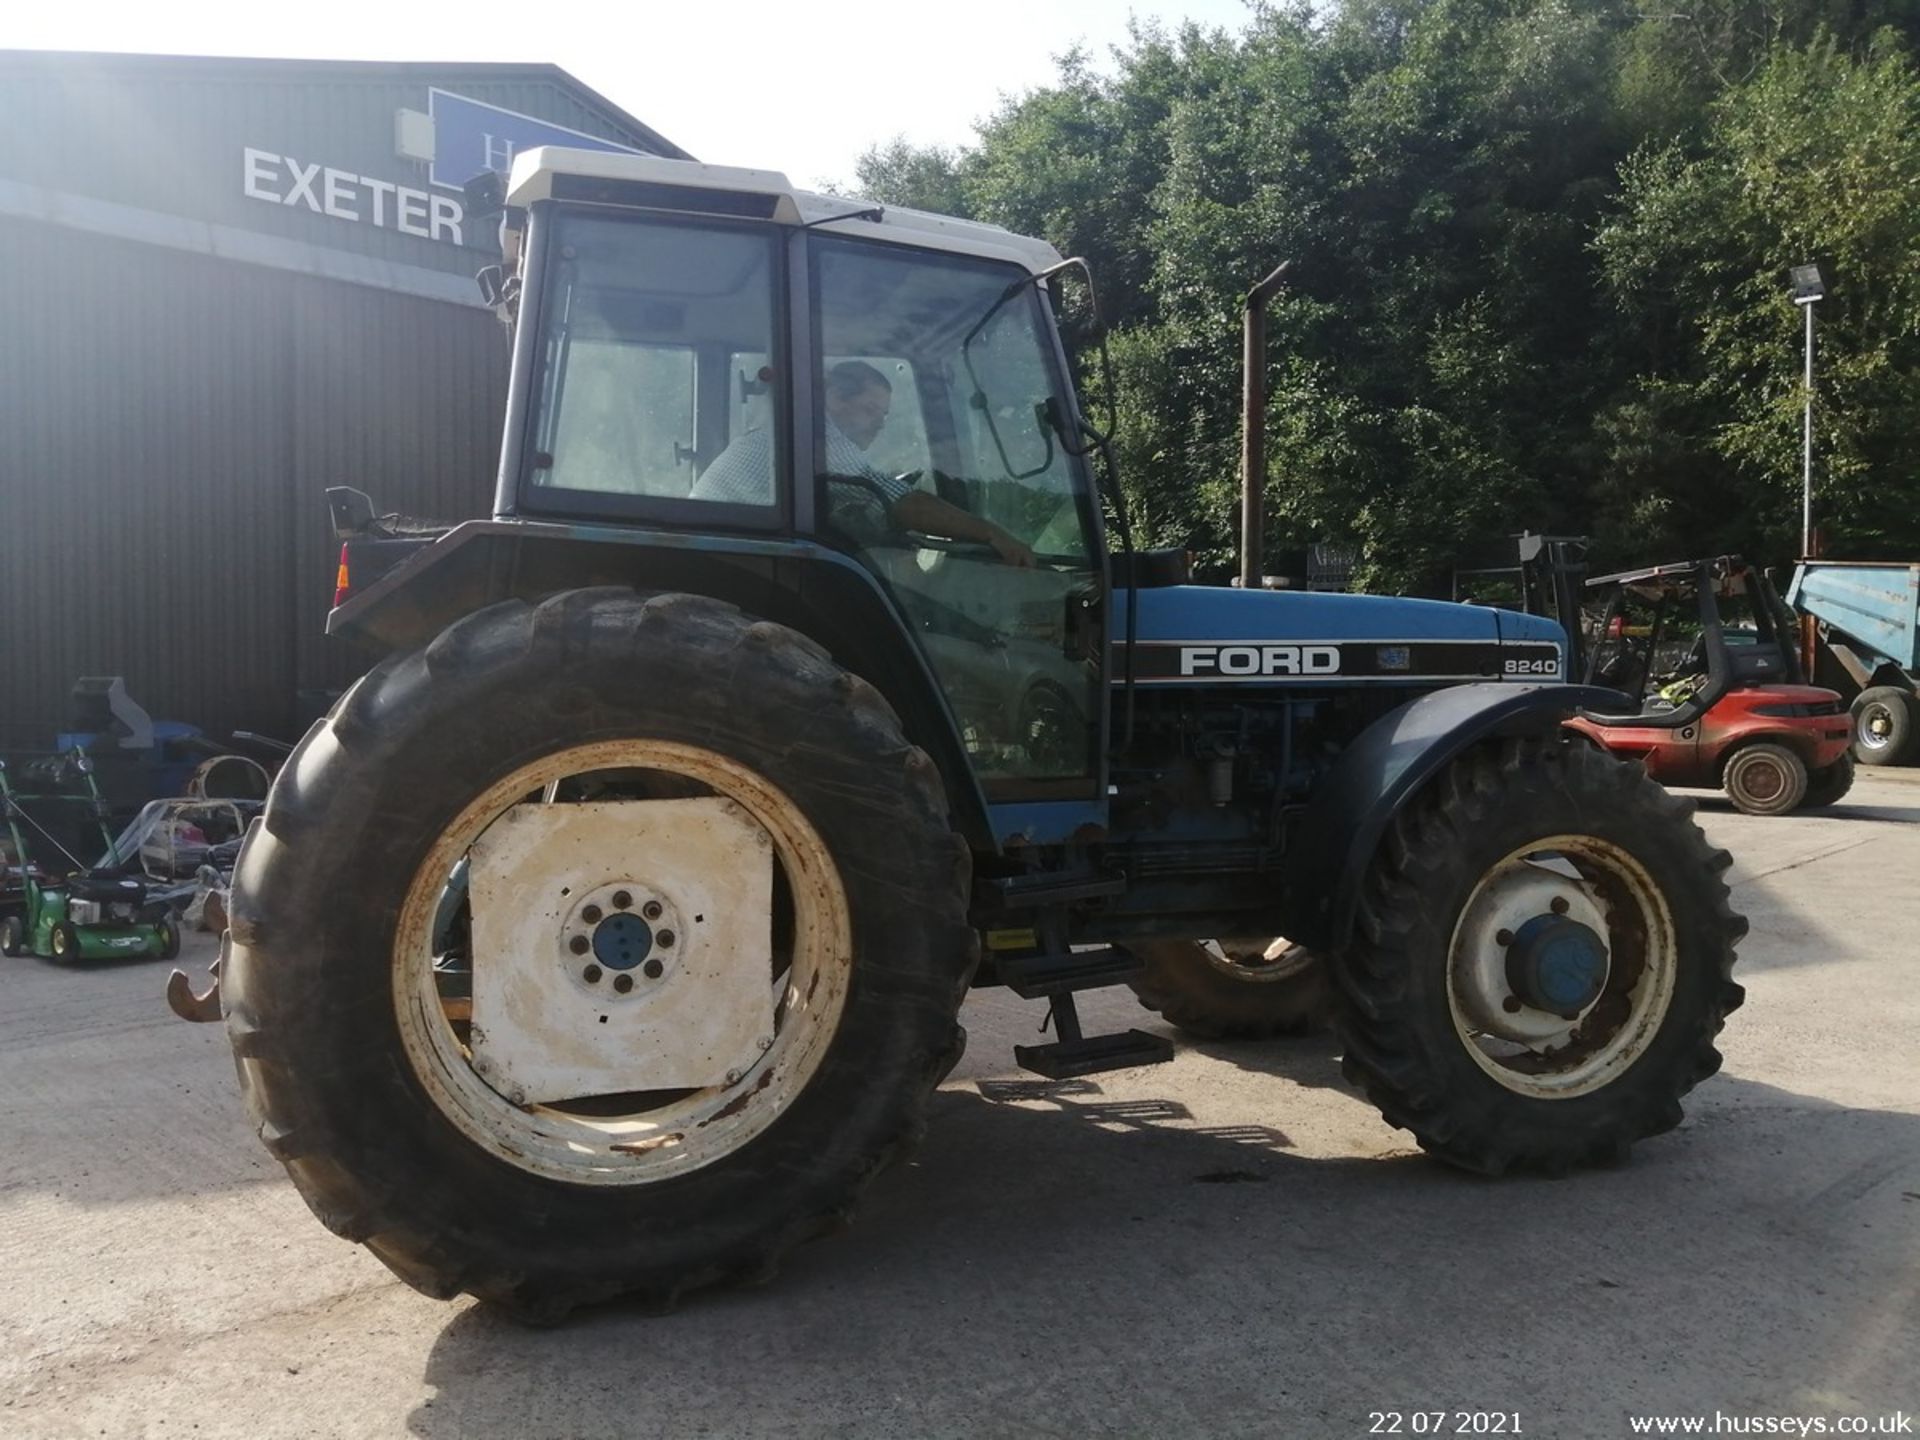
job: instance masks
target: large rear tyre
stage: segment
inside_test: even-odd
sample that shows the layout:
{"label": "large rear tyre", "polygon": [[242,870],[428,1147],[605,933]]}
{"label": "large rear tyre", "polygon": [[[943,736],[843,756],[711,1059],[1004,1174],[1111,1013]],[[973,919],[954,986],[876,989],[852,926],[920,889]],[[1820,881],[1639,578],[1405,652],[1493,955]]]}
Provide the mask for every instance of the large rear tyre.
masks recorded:
{"label": "large rear tyre", "polygon": [[1346,1072],[1394,1123],[1443,1161],[1484,1174],[1524,1169],[1553,1173],[1622,1156],[1635,1140],[1671,1129],[1681,1119],[1681,1096],[1721,1066],[1713,1040],[1744,993],[1729,975],[1746,922],[1732,912],[1723,875],[1731,857],[1710,847],[1690,816],[1694,805],[1647,779],[1642,768],[1576,745],[1530,741],[1483,748],[1454,763],[1396,819],[1364,882],[1358,932],[1334,968],[1349,1003],[1341,1008]]}
{"label": "large rear tyre", "polygon": [[[977,957],[967,918],[968,852],[949,827],[939,774],[876,691],[799,634],[706,598],[604,589],[499,604],[454,624],[423,651],[391,658],[353,687],[289,758],[236,867],[222,999],[251,1116],[317,1216],[424,1292],[444,1299],[465,1290],[538,1322],[622,1294],[662,1307],[708,1283],[769,1277],[792,1244],[840,1226],[868,1181],[921,1135],[926,1097],[961,1052],[956,1014]],[[720,1082],[575,1094],[533,1104],[490,1069],[473,1018],[487,967],[526,963],[484,948],[483,925],[438,923],[450,907],[481,920],[489,903],[461,864],[502,816],[576,804],[583,815],[692,800],[725,801],[763,830],[773,858],[771,931],[749,955],[773,954],[741,993],[773,994],[771,1029]],[[555,928],[558,983],[594,986],[589,1006],[646,1005],[675,981],[653,961],[691,955],[695,927],[717,917],[676,911],[675,896],[643,889],[660,856],[619,854],[641,883],[562,901],[528,893],[522,906],[586,906],[594,934]],[[587,1027],[587,1063],[633,1065],[635,1051],[597,1055]]]}
{"label": "large rear tyre", "polygon": [[1897,686],[1878,686],[1862,691],[1856,698],[1851,708],[1854,726],[1853,754],[1860,763],[1875,766],[1898,765],[1914,757],[1916,732],[1920,732],[1920,698]]}
{"label": "large rear tyre", "polygon": [[1283,940],[1230,939],[1217,942],[1219,955],[1204,942],[1183,940],[1135,942],[1128,947],[1146,968],[1129,983],[1143,1006],[1156,1012],[1177,1029],[1200,1040],[1267,1039],[1306,1033],[1328,1023],[1336,997],[1324,962],[1310,950]]}

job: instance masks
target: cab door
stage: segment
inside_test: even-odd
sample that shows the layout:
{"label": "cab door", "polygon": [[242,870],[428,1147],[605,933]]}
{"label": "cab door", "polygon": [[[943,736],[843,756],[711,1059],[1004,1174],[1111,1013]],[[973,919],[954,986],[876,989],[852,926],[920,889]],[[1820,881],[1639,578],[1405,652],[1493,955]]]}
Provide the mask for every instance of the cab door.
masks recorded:
{"label": "cab door", "polygon": [[1105,816],[1105,563],[1088,469],[1060,434],[1075,413],[1048,309],[1027,272],[1013,265],[913,248],[816,235],[810,238],[814,510],[820,537],[857,557],[892,593],[944,692],[976,774],[1007,838],[1058,839]]}

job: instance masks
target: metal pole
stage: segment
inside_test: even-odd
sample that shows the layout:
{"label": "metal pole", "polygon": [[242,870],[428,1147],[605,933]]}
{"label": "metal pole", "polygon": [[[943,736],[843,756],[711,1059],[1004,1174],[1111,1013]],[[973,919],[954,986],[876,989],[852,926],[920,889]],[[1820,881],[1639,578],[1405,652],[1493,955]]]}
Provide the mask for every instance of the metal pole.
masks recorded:
{"label": "metal pole", "polygon": [[1803,557],[1811,557],[1813,550],[1812,527],[1811,523],[1813,416],[1814,307],[1818,301],[1808,300],[1803,303],[1806,318],[1805,333],[1803,432],[1803,539],[1801,551]]}
{"label": "metal pole", "polygon": [[1267,395],[1266,368],[1265,308],[1269,298],[1278,288],[1289,267],[1285,261],[1249,291],[1244,304],[1243,341],[1243,433],[1240,585],[1247,589],[1260,589],[1264,583],[1263,561],[1265,465],[1264,428]]}

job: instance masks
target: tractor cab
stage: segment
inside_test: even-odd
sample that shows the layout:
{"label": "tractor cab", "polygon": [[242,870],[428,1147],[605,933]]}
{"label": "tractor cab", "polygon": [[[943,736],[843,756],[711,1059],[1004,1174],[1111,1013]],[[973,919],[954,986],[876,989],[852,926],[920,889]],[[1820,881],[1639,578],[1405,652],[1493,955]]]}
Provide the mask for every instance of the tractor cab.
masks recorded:
{"label": "tractor cab", "polygon": [[1052,310],[1062,259],[1050,246],[994,227],[798,192],[779,174],[610,154],[540,151],[521,158],[504,204],[505,273],[487,278],[502,315],[515,324],[514,382],[494,512],[517,527],[463,526],[451,536],[377,537],[362,506],[343,530],[342,593],[329,630],[392,643],[373,577],[436,538],[517,551],[516,570],[565,535],[618,539],[634,568],[656,577],[701,568],[734,600],[776,610],[888,678],[889,699],[957,742],[936,751],[951,782],[995,808],[1017,807],[1016,829],[1063,834],[1102,808],[1105,780],[1107,566],[1089,451]]}

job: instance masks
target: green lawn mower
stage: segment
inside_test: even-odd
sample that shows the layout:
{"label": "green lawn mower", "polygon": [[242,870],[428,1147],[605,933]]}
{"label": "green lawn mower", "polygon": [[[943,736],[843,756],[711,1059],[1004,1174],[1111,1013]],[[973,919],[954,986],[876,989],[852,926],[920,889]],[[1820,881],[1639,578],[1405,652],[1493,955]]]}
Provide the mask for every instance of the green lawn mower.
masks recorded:
{"label": "green lawn mower", "polygon": [[[60,962],[109,958],[172,958],[179,952],[180,934],[166,901],[149,899],[145,880],[110,867],[89,867],[26,810],[25,803],[83,805],[101,833],[105,854],[114,850],[106,821],[106,808],[94,779],[92,761],[80,750],[32,766],[32,779],[49,783],[48,793],[30,794],[15,790],[7,763],[0,759],[0,802],[18,864],[25,910],[0,917],[0,953],[10,957],[28,953]],[[74,868],[58,881],[32,862],[27,831],[63,855]]]}

